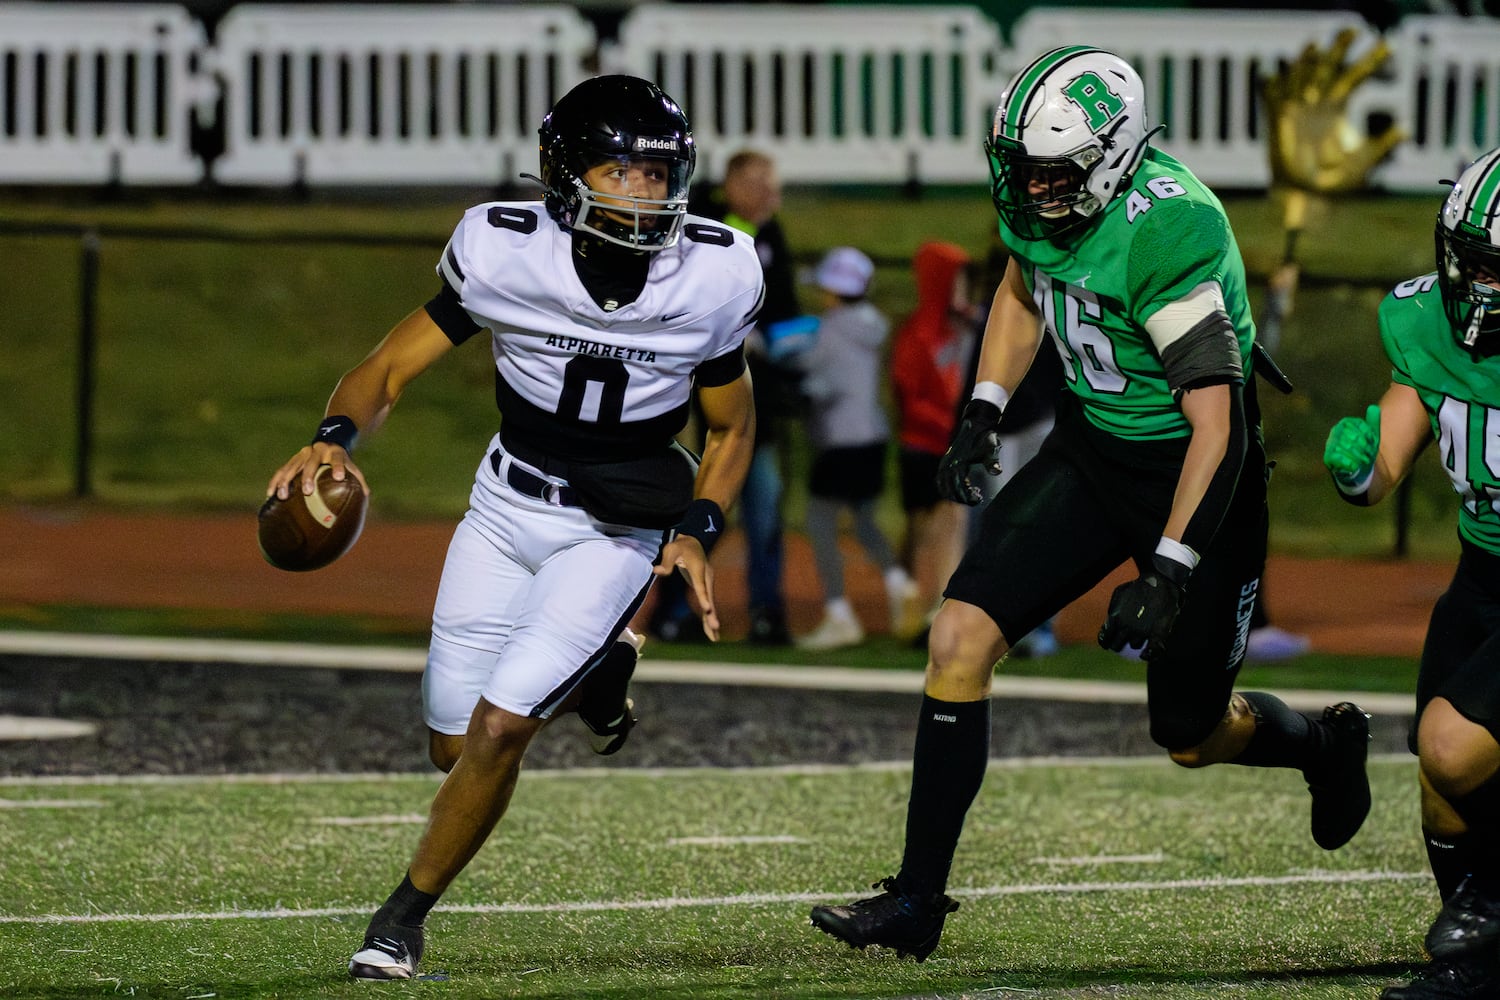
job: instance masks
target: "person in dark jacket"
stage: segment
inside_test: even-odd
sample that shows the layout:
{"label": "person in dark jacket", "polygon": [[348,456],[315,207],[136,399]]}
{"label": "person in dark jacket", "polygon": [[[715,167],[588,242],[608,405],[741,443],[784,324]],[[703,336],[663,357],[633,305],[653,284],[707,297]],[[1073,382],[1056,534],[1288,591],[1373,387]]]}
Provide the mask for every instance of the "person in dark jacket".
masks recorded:
{"label": "person in dark jacket", "polygon": [[718,186],[698,189],[690,201],[690,212],[718,220],[753,237],[765,279],[765,298],[756,326],[745,343],[757,410],[756,446],[750,474],[740,498],[741,522],[746,533],[750,642],[781,645],[790,643],[782,585],[783,546],[782,529],[783,464],[787,419],[800,408],[799,374],[794,365],[781,363],[781,338],[795,335],[802,315],[797,296],[792,258],[777,213],[781,203],[781,185],[774,161],[763,152],[747,149],[734,153],[726,163],[723,180]]}

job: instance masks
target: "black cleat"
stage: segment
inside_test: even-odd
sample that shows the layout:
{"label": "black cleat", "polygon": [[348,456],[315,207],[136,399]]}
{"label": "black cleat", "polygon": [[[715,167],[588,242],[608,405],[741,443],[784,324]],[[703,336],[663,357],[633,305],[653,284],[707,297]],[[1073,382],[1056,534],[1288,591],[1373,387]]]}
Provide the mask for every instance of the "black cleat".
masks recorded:
{"label": "black cleat", "polygon": [[363,980],[396,980],[413,978],[423,950],[423,932],[421,927],[390,925],[367,933],[362,946],[350,959],[348,967],[350,977]]}
{"label": "black cleat", "polygon": [[622,748],[638,720],[633,710],[633,701],[628,696],[629,685],[645,639],[626,627],[598,666],[590,674],[577,709],[578,715],[590,732],[590,745],[597,755],[612,755]]}
{"label": "black cleat", "polygon": [[1366,767],[1370,739],[1369,716],[1354,703],[1344,702],[1326,708],[1320,724],[1325,728],[1327,738],[1318,760],[1303,771],[1312,796],[1311,825],[1313,840],[1325,850],[1333,850],[1343,846],[1357,833],[1370,811],[1371,796]]}
{"label": "black cleat", "polygon": [[1463,880],[1450,899],[1445,903],[1426,936],[1424,944],[1429,954],[1435,959],[1451,959],[1485,953],[1500,959],[1500,901],[1482,891],[1470,877]]}
{"label": "black cleat", "polygon": [[1493,1000],[1500,995],[1500,972],[1494,960],[1482,963],[1441,960],[1432,963],[1418,974],[1409,985],[1387,987],[1380,995],[1380,1000]]}
{"label": "black cleat", "polygon": [[894,877],[886,877],[871,886],[885,890],[880,895],[839,906],[816,906],[811,911],[811,923],[820,930],[844,941],[852,947],[862,949],[869,945],[877,945],[894,949],[899,956],[913,956],[918,963],[924,961],[938,945],[947,914],[957,910],[960,904],[946,895],[939,895],[927,904],[900,892]]}

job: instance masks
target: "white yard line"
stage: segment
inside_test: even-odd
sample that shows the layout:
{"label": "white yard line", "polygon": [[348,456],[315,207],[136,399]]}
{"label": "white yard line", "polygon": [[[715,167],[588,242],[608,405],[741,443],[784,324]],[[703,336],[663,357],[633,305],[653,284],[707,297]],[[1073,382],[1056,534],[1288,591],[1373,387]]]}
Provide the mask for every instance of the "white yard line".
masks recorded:
{"label": "white yard line", "polygon": [[[421,672],[426,653],[421,649],[170,638],[153,638],[29,632],[0,632],[0,654],[71,656],[405,672]],[[647,683],[677,683],[921,694],[922,678],[920,672],[772,664],[740,664],[703,661],[654,661],[648,653],[634,676]],[[994,697],[1063,701],[1145,704],[1144,683],[1011,677],[1001,674],[994,679]],[[1383,714],[1410,715],[1414,707],[1411,695],[1287,689],[1276,693],[1298,711],[1320,711],[1324,706],[1353,699],[1367,711]]]}
{"label": "white yard line", "polygon": [[665,842],[667,846],[704,846],[713,847],[751,845],[782,845],[807,843],[807,839],[791,835],[731,835],[727,836],[695,836],[670,838]]}
{"label": "white yard line", "polygon": [[[1040,883],[953,889],[964,899],[1012,896],[1178,891],[1215,891],[1308,884],[1346,884],[1430,880],[1429,872],[1364,871],[1315,873],[1230,878],[1068,883]],[[849,892],[764,894],[696,897],[671,897],[636,900],[600,900],[437,906],[436,912],[486,915],[650,911],[664,911],[706,907],[755,906],[816,903],[847,899]],[[329,907],[301,909],[285,908],[157,913],[111,914],[105,913],[22,916],[0,916],[0,924],[57,924],[154,923],[196,921],[294,919],[368,915],[368,908]]]}

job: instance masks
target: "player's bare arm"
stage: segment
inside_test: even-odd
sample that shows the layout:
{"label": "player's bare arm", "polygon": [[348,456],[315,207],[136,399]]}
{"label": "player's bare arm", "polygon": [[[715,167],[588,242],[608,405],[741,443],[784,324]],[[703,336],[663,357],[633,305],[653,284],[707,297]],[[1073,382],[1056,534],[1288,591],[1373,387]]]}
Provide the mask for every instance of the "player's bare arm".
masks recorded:
{"label": "player's bare arm", "polygon": [[1429,418],[1418,391],[1410,385],[1392,382],[1379,403],[1368,406],[1363,416],[1341,418],[1331,430],[1325,444],[1324,461],[1343,500],[1357,506],[1371,506],[1383,500],[1410,471],[1418,454],[1431,440]]}
{"label": "player's bare arm", "polygon": [[1231,408],[1233,404],[1229,385],[1219,384],[1185,391],[1181,401],[1182,412],[1194,429],[1174,496],[1171,513],[1163,534],[1174,541],[1183,542],[1191,519],[1198,510],[1226,456],[1231,436]]}
{"label": "player's bare arm", "polygon": [[[706,428],[705,446],[695,485],[695,499],[711,500],[722,512],[738,494],[747,476],[754,448],[755,418],[750,375],[747,369],[740,377],[724,385],[700,388],[698,396]],[[710,640],[718,641],[720,625],[713,597],[713,572],[702,544],[690,534],[680,533],[664,546],[655,573],[663,576],[675,571],[682,572],[701,611],[704,631]]]}
{"label": "player's bare arm", "polygon": [[1013,257],[993,298],[981,344],[973,391],[938,468],[938,493],[946,499],[971,506],[980,503],[984,493],[975,473],[980,468],[991,476],[1001,475],[1004,456],[999,455],[998,427],[1006,404],[1035,358],[1042,335],[1041,317],[1027,290],[1019,267]]}
{"label": "player's bare arm", "polygon": [[992,382],[1001,386],[1008,394],[1016,389],[1030,366],[1041,343],[1042,331],[1041,318],[1026,286],[1021,269],[1013,257],[1007,264],[1003,279],[995,292],[983,335],[976,378],[977,382]]}
{"label": "player's bare arm", "polygon": [[[326,416],[341,416],[351,421],[358,432],[371,432],[381,424],[407,384],[454,346],[423,308],[419,308],[398,323],[366,358],[342,377],[326,406]],[[266,495],[287,499],[292,483],[300,479],[303,494],[313,493],[315,472],[322,464],[332,465],[334,478],[340,480],[352,472],[368,495],[369,485],[343,445],[320,440],[303,447],[276,471],[269,482]]]}
{"label": "player's bare arm", "polygon": [[1411,470],[1419,453],[1433,440],[1429,418],[1415,389],[1404,384],[1392,383],[1381,399],[1381,441],[1370,491],[1370,502],[1377,502],[1397,486]]}

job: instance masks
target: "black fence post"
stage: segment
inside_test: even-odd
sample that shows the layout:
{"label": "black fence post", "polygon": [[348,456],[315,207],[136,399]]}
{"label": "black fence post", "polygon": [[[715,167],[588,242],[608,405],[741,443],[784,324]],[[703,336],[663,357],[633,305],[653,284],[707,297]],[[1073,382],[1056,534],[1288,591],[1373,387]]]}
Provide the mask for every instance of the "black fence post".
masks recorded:
{"label": "black fence post", "polygon": [[79,322],[77,385],[77,418],[75,458],[74,493],[76,498],[83,499],[92,495],[92,469],[94,388],[97,347],[97,311],[100,240],[97,230],[90,228],[81,233]]}
{"label": "black fence post", "polygon": [[1397,487],[1395,498],[1395,541],[1393,555],[1397,558],[1404,558],[1408,555],[1410,526],[1412,483],[1412,478],[1409,474]]}

